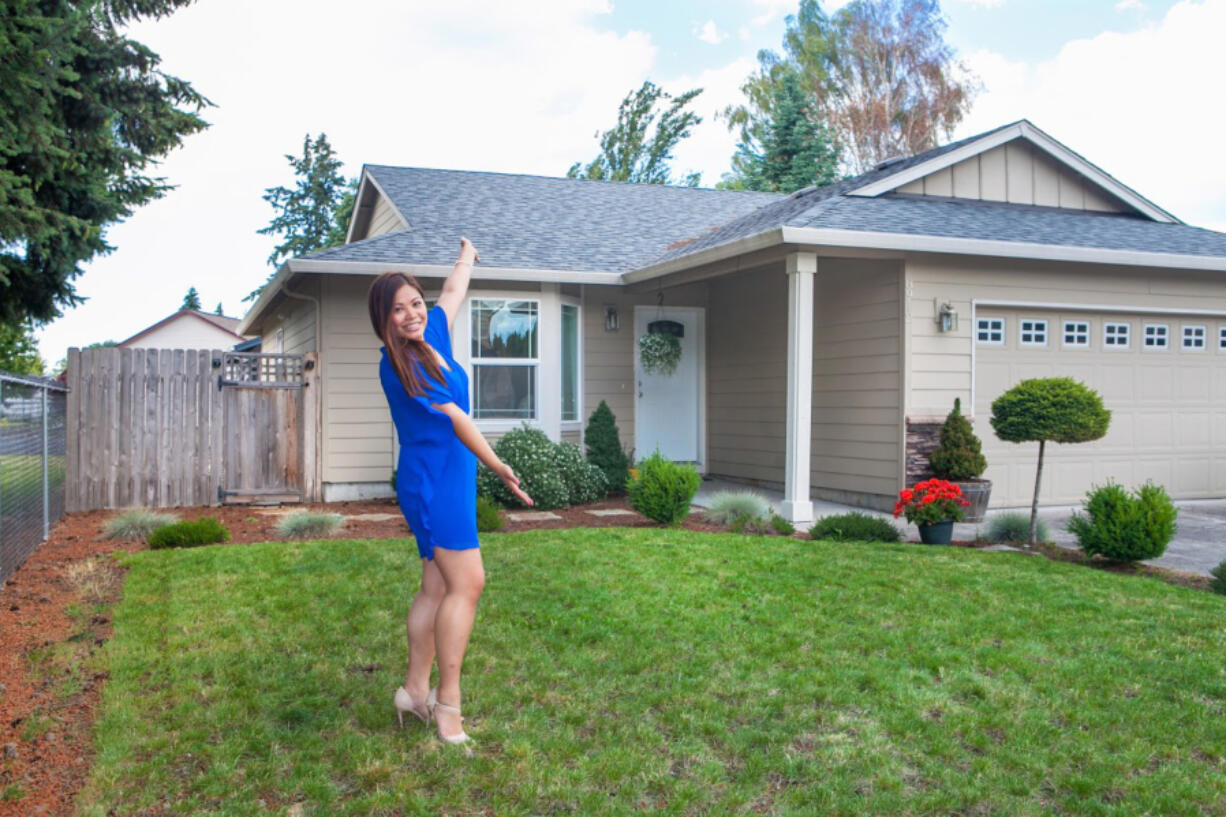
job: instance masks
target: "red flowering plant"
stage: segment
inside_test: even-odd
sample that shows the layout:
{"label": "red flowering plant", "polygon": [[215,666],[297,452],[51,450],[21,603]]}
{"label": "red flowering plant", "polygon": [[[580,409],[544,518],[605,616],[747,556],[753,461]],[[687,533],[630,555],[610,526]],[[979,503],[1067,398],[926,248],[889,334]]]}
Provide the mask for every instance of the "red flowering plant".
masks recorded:
{"label": "red flowering plant", "polygon": [[936,523],[952,519],[956,521],[962,518],[963,514],[962,508],[971,504],[963,498],[960,487],[952,482],[935,478],[918,483],[911,488],[900,491],[899,499],[894,508],[894,516],[898,517],[905,514],[908,522],[919,525]]}

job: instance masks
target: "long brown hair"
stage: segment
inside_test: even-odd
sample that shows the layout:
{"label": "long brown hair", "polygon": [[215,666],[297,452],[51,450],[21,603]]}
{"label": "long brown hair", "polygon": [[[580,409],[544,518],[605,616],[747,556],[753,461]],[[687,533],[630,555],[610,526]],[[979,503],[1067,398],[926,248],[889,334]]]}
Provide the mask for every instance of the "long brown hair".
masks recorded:
{"label": "long brown hair", "polygon": [[373,330],[383,342],[391,364],[407,393],[412,396],[424,396],[426,392],[418,367],[437,382],[446,385],[445,378],[435,356],[425,341],[417,341],[406,338],[397,329],[393,320],[393,308],[396,295],[403,286],[409,285],[424,299],[424,291],[416,279],[407,273],[387,272],[378,276],[371,285],[368,295],[368,307]]}

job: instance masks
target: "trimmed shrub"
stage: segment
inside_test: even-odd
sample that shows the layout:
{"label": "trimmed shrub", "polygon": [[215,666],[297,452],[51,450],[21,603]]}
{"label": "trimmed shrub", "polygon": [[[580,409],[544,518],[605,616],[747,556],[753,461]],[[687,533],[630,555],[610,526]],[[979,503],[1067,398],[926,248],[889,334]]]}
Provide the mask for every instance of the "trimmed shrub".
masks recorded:
{"label": "trimmed shrub", "polygon": [[770,525],[774,532],[778,534],[790,536],[795,532],[795,526],[789,521],[776,513],[772,513],[770,519]]}
{"label": "trimmed shrub", "polygon": [[823,517],[808,531],[812,540],[873,542],[898,542],[901,536],[896,526],[889,521],[860,512],[852,512]]}
{"label": "trimmed shrub", "polygon": [[751,491],[723,491],[713,494],[709,500],[707,509],[704,514],[705,521],[715,524],[729,524],[738,517],[747,517],[753,519],[766,519],[771,511],[770,503],[763,497]]}
{"label": "trimmed shrub", "polygon": [[305,538],[330,535],[344,525],[344,516],[336,513],[318,513],[303,509],[292,512],[283,517],[276,527],[277,535],[286,539]]}
{"label": "trimmed shrub", "polygon": [[[497,441],[493,449],[500,459],[510,465],[519,479],[521,488],[534,500],[536,508],[544,510],[565,507],[569,499],[569,490],[559,464],[554,443],[540,430],[525,426],[511,431]],[[478,494],[490,498],[503,507],[523,507],[521,503],[492,471],[482,464],[478,466],[477,481]]]}
{"label": "trimmed shrub", "polygon": [[1219,594],[1226,595],[1226,561],[1224,561],[1211,571],[1211,574],[1214,578],[1208,587],[1214,592]]}
{"label": "trimmed shrub", "polygon": [[494,532],[502,526],[502,519],[499,513],[499,507],[487,497],[478,495],[476,505],[477,530],[483,533]]}
{"label": "trimmed shrub", "polygon": [[673,463],[662,456],[658,450],[638,465],[639,476],[627,482],[627,491],[632,507],[643,515],[655,521],[675,526],[688,515],[690,504],[701,483],[701,477],[693,466]]}
{"label": "trimmed shrub", "polygon": [[151,549],[156,549],[200,546],[228,541],[230,534],[216,517],[201,517],[194,520],[179,522],[157,528],[148,536],[148,542]]}
{"label": "trimmed shrub", "polygon": [[584,443],[586,447],[586,458],[604,473],[609,491],[616,494],[624,494],[631,460],[621,445],[614,414],[603,399],[590,416],[584,435]]}
{"label": "trimmed shrub", "polygon": [[1085,504],[1086,515],[1074,514],[1067,524],[1067,529],[1077,537],[1081,548],[1089,555],[1098,554],[1119,561],[1139,561],[1160,557],[1176,531],[1177,511],[1165,489],[1149,481],[1130,494],[1119,484],[1109,483],[1089,491]]}
{"label": "trimmed shrub", "polygon": [[940,443],[930,456],[930,462],[933,472],[942,479],[956,481],[964,481],[979,477],[987,469],[987,462],[981,450],[981,441],[974,433],[970,423],[960,410],[960,398],[956,398],[953,409],[949,414],[940,432]]}
{"label": "trimmed shrub", "polygon": [[175,523],[178,519],[175,515],[166,513],[159,513],[143,509],[131,509],[120,514],[110,520],[104,529],[103,538],[110,539],[126,539],[147,538],[152,532],[158,528]]}
{"label": "trimmed shrub", "polygon": [[556,443],[554,452],[557,465],[568,491],[568,504],[573,505],[586,504],[603,499],[608,493],[608,481],[603,471],[585,458],[577,445],[567,442]]}
{"label": "trimmed shrub", "polygon": [[[995,543],[1028,544],[1030,539],[1030,518],[1028,514],[1017,512],[1010,512],[997,515],[988,519],[986,536],[987,540]],[[1039,541],[1050,541],[1050,536],[1049,526],[1042,519],[1038,519],[1036,525],[1036,536]]]}

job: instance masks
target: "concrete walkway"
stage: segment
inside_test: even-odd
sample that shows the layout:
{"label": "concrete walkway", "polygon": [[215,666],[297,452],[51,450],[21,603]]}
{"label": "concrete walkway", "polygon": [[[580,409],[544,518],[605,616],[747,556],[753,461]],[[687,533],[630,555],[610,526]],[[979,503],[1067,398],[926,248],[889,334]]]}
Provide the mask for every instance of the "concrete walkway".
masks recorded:
{"label": "concrete walkway", "polygon": [[[1220,500],[1191,500],[1174,502],[1179,510],[1177,533],[1162,557],[1145,563],[1205,575],[1226,559],[1226,499]],[[704,480],[693,503],[704,508],[713,494],[723,491],[753,491],[771,502],[776,512],[780,511],[783,496],[782,491],[752,487],[724,480]],[[1051,539],[1056,545],[1077,550],[1077,541],[1064,527],[1070,516],[1079,506],[1040,506],[1039,515],[1048,525]],[[871,514],[895,523],[906,539],[918,540],[918,530],[903,519],[894,520],[891,514],[814,499],[814,518],[853,511]],[[986,524],[959,524],[955,526],[954,539],[971,540],[986,532]],[[988,510],[988,517],[1008,512],[1029,514],[1029,507],[1023,508]]]}

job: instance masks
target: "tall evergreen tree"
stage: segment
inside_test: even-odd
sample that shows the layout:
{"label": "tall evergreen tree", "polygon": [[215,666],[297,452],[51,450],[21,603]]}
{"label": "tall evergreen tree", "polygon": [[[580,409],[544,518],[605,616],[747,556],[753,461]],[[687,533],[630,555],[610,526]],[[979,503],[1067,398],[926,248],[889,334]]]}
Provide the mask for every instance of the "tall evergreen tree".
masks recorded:
{"label": "tall evergreen tree", "polygon": [[201,301],[198,292],[193,285],[185,295],[180,309],[187,309],[199,311],[202,310]]}
{"label": "tall evergreen tree", "polygon": [[[601,153],[585,166],[576,161],[569,169],[566,177],[650,184],[669,184],[673,181],[668,163],[673,158],[672,151],[681,140],[689,136],[692,128],[702,122],[701,117],[685,108],[703,89],[693,89],[675,98],[647,80],[638,90],[628,93],[619,106],[618,121],[614,128],[599,135]],[[699,185],[700,173],[689,173],[682,180],[682,184],[692,187]],[[657,105],[666,105],[662,111],[657,111]]]}
{"label": "tall evergreen tree", "polygon": [[224,316],[223,306],[222,302],[218,302],[216,309],[214,314],[218,316]]}
{"label": "tall evergreen tree", "polygon": [[142,44],[122,35],[118,29],[135,19],[164,17],[192,0],[6,0],[0,4],[0,226],[0,320],[15,325],[29,319],[43,323],[61,315],[61,309],[82,302],[73,285],[83,263],[111,249],[104,230],[170,189],[165,179],[146,175],[149,164],[177,147],[185,137],[207,126],[198,113],[210,103],[187,82],[159,71],[159,56]]}
{"label": "tall evergreen tree", "polygon": [[792,70],[784,70],[778,83],[772,86],[768,115],[745,129],[732,162],[733,172],[725,177],[718,186],[723,188],[789,193],[808,186],[830,184],[837,178],[838,156],[827,130],[817,117],[812,97],[804,92],[799,74]]}

